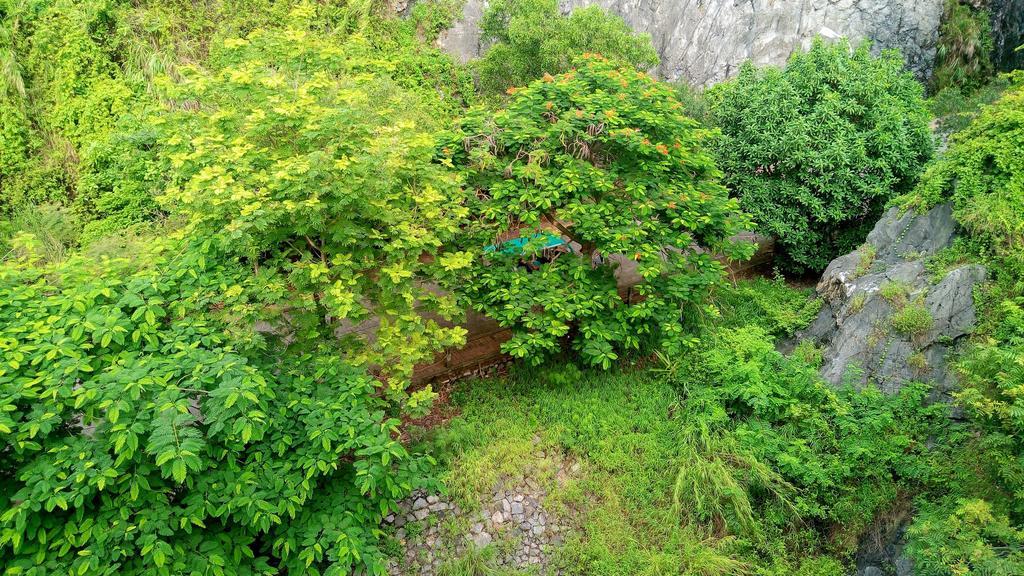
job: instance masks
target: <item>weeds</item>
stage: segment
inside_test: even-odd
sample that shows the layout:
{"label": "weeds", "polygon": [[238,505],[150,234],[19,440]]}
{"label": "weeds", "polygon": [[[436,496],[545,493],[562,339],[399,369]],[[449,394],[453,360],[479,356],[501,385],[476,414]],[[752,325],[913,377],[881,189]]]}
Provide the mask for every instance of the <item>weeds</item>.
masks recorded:
{"label": "weeds", "polygon": [[917,301],[904,307],[893,315],[890,319],[891,325],[896,332],[907,337],[919,337],[931,330],[934,325],[934,319],[928,309],[924,306],[923,302]]}

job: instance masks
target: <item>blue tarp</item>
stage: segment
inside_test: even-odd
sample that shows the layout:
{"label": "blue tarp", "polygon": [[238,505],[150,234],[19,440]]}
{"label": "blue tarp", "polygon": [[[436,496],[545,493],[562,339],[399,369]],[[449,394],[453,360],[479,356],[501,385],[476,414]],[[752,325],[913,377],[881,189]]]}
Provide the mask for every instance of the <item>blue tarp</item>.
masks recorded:
{"label": "blue tarp", "polygon": [[490,245],[485,247],[484,252],[494,252],[498,250],[500,245],[500,251],[505,254],[522,254],[528,244],[538,246],[537,250],[543,250],[569,244],[568,242],[559,236],[549,233],[537,233],[530,236],[515,238],[502,243],[499,245]]}

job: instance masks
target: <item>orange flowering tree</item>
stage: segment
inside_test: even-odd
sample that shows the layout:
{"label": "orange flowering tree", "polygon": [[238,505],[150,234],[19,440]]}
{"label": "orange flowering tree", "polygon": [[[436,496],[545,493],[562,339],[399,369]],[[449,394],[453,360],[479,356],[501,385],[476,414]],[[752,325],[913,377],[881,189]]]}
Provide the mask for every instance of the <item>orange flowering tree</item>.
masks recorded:
{"label": "orange flowering tree", "polygon": [[[599,55],[584,55],[573,70],[558,76],[547,75],[524,88],[512,89],[508,107],[496,113],[476,108],[459,121],[442,144],[441,161],[460,169],[469,190],[471,218],[458,253],[445,256],[461,294],[477,309],[514,330],[514,336],[505,346],[506,352],[538,362],[557,349],[563,336],[570,336],[574,346],[590,363],[608,368],[623,350],[638,349],[647,340],[672,351],[687,343],[686,317],[725,274],[717,255],[738,259],[748,257],[752,248],[732,238],[750,223],[718,181],[720,174],[703,146],[709,134],[684,114],[671,89],[643,73],[613,65]],[[640,277],[632,292],[638,301],[628,306],[617,289],[617,277],[627,274]],[[572,248],[551,249],[558,236]]]}

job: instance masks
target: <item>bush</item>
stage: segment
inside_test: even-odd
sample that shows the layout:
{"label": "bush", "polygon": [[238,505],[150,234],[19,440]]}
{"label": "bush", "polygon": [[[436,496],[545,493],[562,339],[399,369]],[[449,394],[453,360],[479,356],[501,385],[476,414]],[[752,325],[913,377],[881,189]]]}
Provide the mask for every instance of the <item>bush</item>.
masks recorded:
{"label": "bush", "polygon": [[922,210],[939,203],[952,200],[955,217],[968,231],[973,238],[983,244],[991,255],[1001,259],[1004,265],[1017,268],[1017,273],[1024,273],[1024,216],[1024,156],[1020,152],[1024,147],[1024,74],[1018,73],[1010,78],[1013,84],[995,104],[984,107],[968,128],[951,136],[947,152],[924,173],[918,188],[898,201],[904,206]]}
{"label": "bush", "polygon": [[809,52],[795,54],[784,70],[769,68],[759,69],[747,62],[735,79],[708,90],[712,122],[722,129],[715,151],[727,184],[763,232],[778,238],[783,266],[791,272],[821,271],[832,258],[858,247],[890,198],[909,190],[932,153],[929,117],[921,86],[903,68],[902,60],[896,52],[885,52],[876,59],[864,44],[852,52],[845,41],[830,46],[818,39]]}
{"label": "bush", "polygon": [[[588,56],[579,61],[577,70],[556,77],[548,76],[514,93],[508,108],[494,114],[479,108],[463,117],[442,148],[440,160],[462,170],[472,195],[469,207],[474,219],[462,235],[463,249],[447,258],[465,267],[455,285],[477,310],[516,330],[513,338],[502,347],[511,355],[537,363],[559,347],[559,338],[569,335],[587,362],[608,368],[623,350],[637,349],[645,337],[674,352],[686,342],[684,321],[724,277],[724,265],[712,256],[749,257],[752,245],[731,240],[749,222],[717,181],[718,173],[702,146],[707,134],[682,115],[670,88],[631,68],[620,68],[600,56]],[[617,293],[615,273],[620,261],[635,268],[642,281],[633,290],[643,299],[630,307]],[[573,243],[573,250],[541,263],[544,240],[556,235]],[[535,238],[516,249],[499,248],[509,237]]]}
{"label": "bush", "polygon": [[998,100],[1006,89],[1012,86],[1010,79],[1007,75],[994,77],[982,87],[972,92],[966,92],[956,87],[945,88],[936,93],[930,100],[930,106],[937,123],[936,131],[941,136],[947,137],[951,134],[967,128],[984,106],[989,105]]}
{"label": "bush", "polygon": [[40,265],[31,254],[0,267],[0,489],[0,562],[8,572],[40,576],[47,574],[250,574],[299,573],[350,574],[356,566],[380,574],[383,568],[376,526],[421,477],[426,460],[411,457],[397,439],[397,420],[383,416],[388,405],[377,392],[380,383],[340,359],[334,339],[308,343],[302,352],[289,353],[282,340],[253,330],[268,288],[245,267],[212,264],[211,254],[186,249],[181,243],[159,244],[153,250],[129,260],[90,261],[76,256],[59,265]]}
{"label": "bush", "polygon": [[606,14],[601,8],[595,6],[577,9],[567,16],[561,13],[557,0],[497,0],[490,3],[481,24],[483,41],[494,43],[474,66],[479,73],[481,89],[486,92],[501,93],[511,86],[520,86],[539,78],[545,73],[556,74],[567,71],[575,58],[586,52],[598,53],[612,60],[644,70],[657,65],[658,57],[652,46],[649,35],[636,35],[620,18]]}
{"label": "bush", "polygon": [[721,312],[721,316],[712,317],[708,323],[714,327],[735,327],[756,325],[775,337],[784,338],[808,326],[817,315],[822,305],[822,300],[815,298],[812,289],[794,289],[788,286],[782,278],[769,279],[763,278],[755,278],[724,289],[715,294],[715,302]]}
{"label": "bush", "polygon": [[991,504],[983,500],[961,500],[946,507],[930,505],[920,512],[909,532],[908,554],[913,558],[915,574],[923,576],[952,576],[964,574],[983,574],[995,576],[1011,576],[1024,572],[1024,531],[1013,526],[1006,516],[995,512]]}
{"label": "bush", "polygon": [[912,337],[917,337],[931,330],[934,324],[934,319],[926,307],[922,303],[916,302],[907,305],[898,310],[890,319],[891,325],[896,332],[905,336]]}
{"label": "bush", "polygon": [[968,93],[980,88],[995,70],[991,59],[994,47],[990,24],[991,14],[988,9],[977,7],[979,3],[968,0],[947,0],[940,25],[935,64],[931,81],[932,90],[936,93],[946,88],[957,88]]}

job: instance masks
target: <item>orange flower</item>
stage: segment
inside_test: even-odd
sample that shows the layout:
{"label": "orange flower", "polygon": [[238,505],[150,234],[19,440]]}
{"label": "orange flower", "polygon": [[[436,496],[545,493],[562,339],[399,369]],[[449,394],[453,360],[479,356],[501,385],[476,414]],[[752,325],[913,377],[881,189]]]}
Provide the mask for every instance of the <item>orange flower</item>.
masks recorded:
{"label": "orange flower", "polygon": [[604,111],[605,116],[609,118],[613,118],[616,114],[616,112],[613,108],[608,110]]}
{"label": "orange flower", "polygon": [[584,115],[583,111],[578,109],[575,112],[576,117],[578,118],[582,118]]}
{"label": "orange flower", "polygon": [[657,150],[661,153],[665,155],[669,154],[668,148],[665,144],[659,143],[656,147]]}
{"label": "orange flower", "polygon": [[644,145],[650,145],[650,143],[651,143],[649,139],[645,138],[642,142]]}
{"label": "orange flower", "polygon": [[547,73],[546,72],[543,76],[544,83],[545,82],[551,82],[555,79],[554,78],[551,74]]}
{"label": "orange flower", "polygon": [[551,110],[554,106],[553,102],[550,101],[546,101],[548,102],[545,102],[545,107],[547,110]]}
{"label": "orange flower", "polygon": [[518,90],[515,86],[507,88],[506,93],[510,95],[514,95],[517,91]]}

